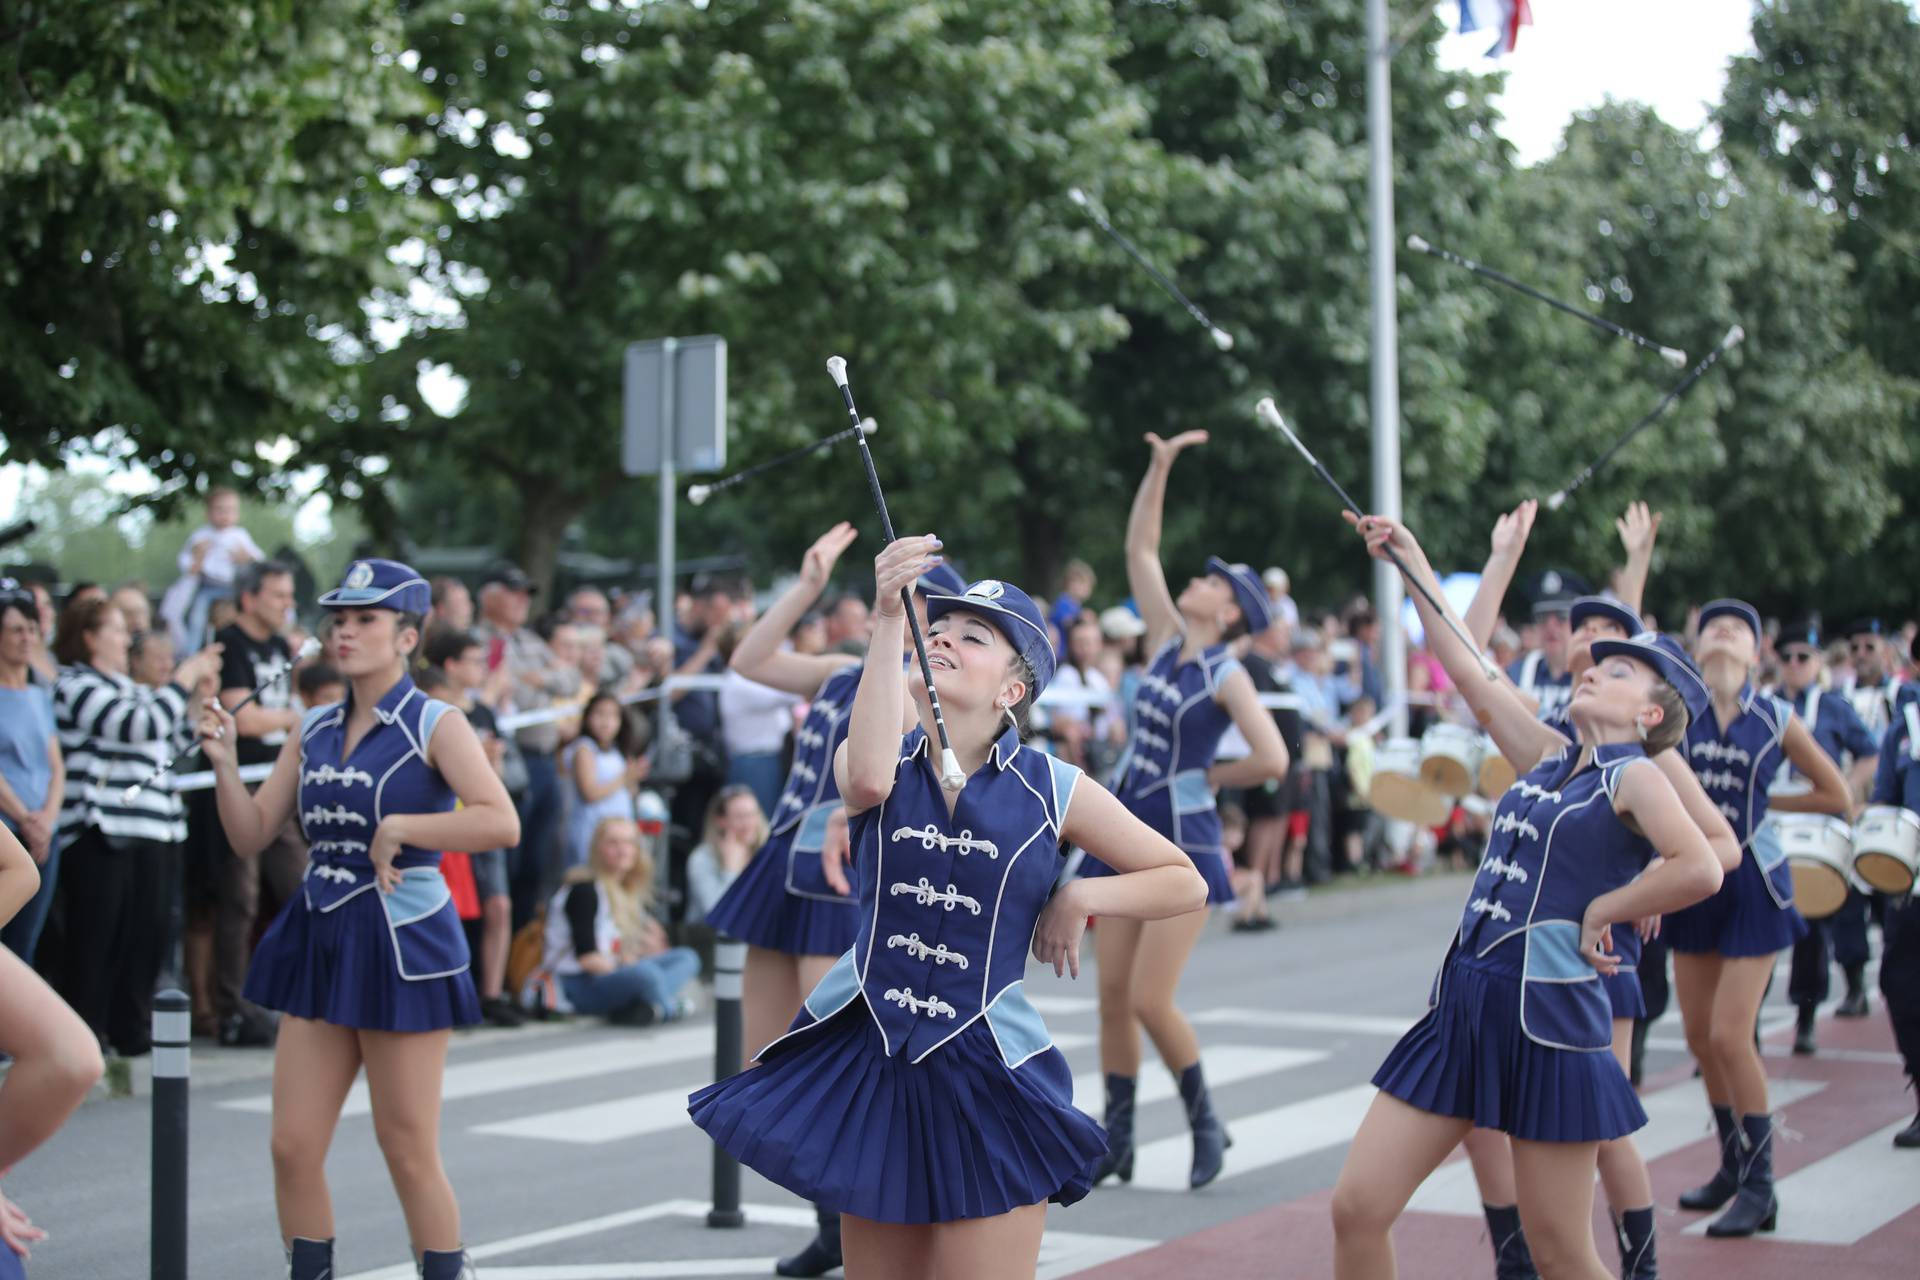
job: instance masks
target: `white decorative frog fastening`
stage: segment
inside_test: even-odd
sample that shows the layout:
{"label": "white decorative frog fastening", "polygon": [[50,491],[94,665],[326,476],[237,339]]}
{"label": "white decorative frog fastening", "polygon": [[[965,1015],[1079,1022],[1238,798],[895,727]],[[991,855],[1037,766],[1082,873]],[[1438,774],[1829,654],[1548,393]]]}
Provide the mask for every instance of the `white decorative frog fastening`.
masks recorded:
{"label": "white decorative frog fastening", "polygon": [[804,779],[804,781],[810,784],[816,781],[818,777],[817,771],[802,760],[797,759],[792,763],[790,771],[793,776]]}
{"label": "white decorative frog fastening", "polygon": [[970,966],[966,955],[950,951],[945,945],[930,946],[921,939],[917,932],[908,935],[894,934],[888,938],[888,948],[904,947],[910,956],[919,959],[931,958],[938,964],[954,963],[959,969],[964,970]]}
{"label": "white decorative frog fastening", "polygon": [[1512,789],[1524,798],[1532,798],[1549,800],[1555,803],[1559,803],[1563,797],[1559,790],[1547,790],[1525,781],[1514,784]]}
{"label": "white decorative frog fastening", "polygon": [[977,900],[961,893],[950,883],[944,892],[934,887],[926,877],[921,877],[916,885],[897,881],[890,888],[890,896],[909,894],[922,906],[943,906],[949,913],[957,906],[965,906],[975,917],[981,913],[981,907]]}
{"label": "white decorative frog fastening", "polygon": [[931,851],[937,847],[941,850],[957,849],[962,856],[976,852],[984,852],[994,861],[999,855],[997,844],[983,838],[976,839],[969,828],[964,828],[956,835],[945,834],[930,822],[923,828],[899,827],[892,833],[891,841],[918,840],[924,849]]}
{"label": "white decorative frog fastening", "polygon": [[309,874],[313,877],[345,884],[357,884],[357,877],[354,872],[344,867],[330,866],[315,864],[310,867]]}
{"label": "white decorative frog fastening", "polygon": [[370,847],[366,842],[342,840],[327,840],[312,843],[309,848],[309,856],[316,858],[333,855],[367,855]]}
{"label": "white decorative frog fastening", "polygon": [[942,1016],[952,1020],[958,1014],[954,1007],[937,997],[917,998],[911,989],[889,988],[883,998],[915,1013],[922,1013],[929,1017]]}
{"label": "white decorative frog fastening", "polygon": [[1158,763],[1146,758],[1136,757],[1131,760],[1129,767],[1158,777],[1164,775],[1164,770]]}
{"label": "white decorative frog fastening", "polygon": [[1136,740],[1142,747],[1151,747],[1163,751],[1169,751],[1172,745],[1170,740],[1145,729],[1137,729],[1135,736]]}
{"label": "white decorative frog fastening", "polygon": [[329,823],[349,823],[363,827],[369,825],[367,816],[341,805],[337,805],[331,808],[317,807],[306,811],[302,816],[303,823],[313,826]]}
{"label": "white decorative frog fastening", "polygon": [[1470,903],[1470,909],[1478,913],[1490,915],[1496,920],[1504,922],[1512,921],[1512,913],[1504,906],[1483,897],[1476,899]]}
{"label": "white decorative frog fastening", "polygon": [[1737,762],[1743,765],[1751,765],[1751,757],[1747,751],[1731,743],[1721,743],[1705,740],[1692,743],[1689,749],[1690,757],[1703,757],[1728,763]]}
{"label": "white decorative frog fastening", "polygon": [[1741,776],[1730,769],[1716,771],[1709,769],[1697,775],[1702,786],[1709,789],[1734,790],[1745,790],[1745,781]]}
{"label": "white decorative frog fastening", "polygon": [[1529,874],[1524,866],[1514,863],[1508,863],[1496,855],[1483,864],[1483,869],[1494,875],[1503,877],[1510,882],[1517,881],[1525,884],[1529,879]]}
{"label": "white decorative frog fastening", "polygon": [[794,735],[796,750],[817,748],[824,745],[827,740],[825,736],[803,725]]}
{"label": "white decorative frog fastening", "polygon": [[366,771],[353,768],[340,769],[330,764],[324,764],[302,772],[302,784],[307,785],[327,785],[337,783],[349,788],[357,784],[373,787],[376,780]]}
{"label": "white decorative frog fastening", "polygon": [[1510,833],[1518,832],[1523,837],[1536,840],[1540,838],[1540,832],[1532,823],[1514,813],[1509,812],[1501,815],[1494,823],[1495,832]]}

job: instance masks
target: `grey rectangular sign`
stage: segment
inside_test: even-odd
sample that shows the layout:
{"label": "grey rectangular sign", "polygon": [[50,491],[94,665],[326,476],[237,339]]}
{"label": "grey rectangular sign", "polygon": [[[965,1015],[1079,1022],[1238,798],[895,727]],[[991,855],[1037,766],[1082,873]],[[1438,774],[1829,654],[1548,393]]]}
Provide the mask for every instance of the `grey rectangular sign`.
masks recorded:
{"label": "grey rectangular sign", "polygon": [[[673,469],[684,473],[709,472],[724,469],[726,454],[726,341],[715,334],[653,340],[631,343],[625,351],[623,389],[622,468],[630,477],[660,473],[663,440],[673,439]],[[672,404],[666,403],[670,381]]]}

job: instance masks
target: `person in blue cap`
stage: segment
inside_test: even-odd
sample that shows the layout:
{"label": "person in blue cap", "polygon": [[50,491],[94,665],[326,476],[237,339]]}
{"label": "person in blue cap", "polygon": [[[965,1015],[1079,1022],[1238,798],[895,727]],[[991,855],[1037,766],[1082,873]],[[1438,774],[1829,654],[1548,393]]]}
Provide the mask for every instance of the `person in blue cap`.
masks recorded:
{"label": "person in blue cap", "polygon": [[[1910,894],[1885,898],[1882,919],[1882,948],[1879,983],[1910,1088],[1920,1097],[1920,895]],[[1898,805],[1920,814],[1920,708],[1904,703],[1883,739],[1871,804]],[[1918,1112],[1913,1123],[1893,1135],[1893,1145],[1905,1149],[1920,1149],[1920,1116]]]}
{"label": "person in blue cap", "polygon": [[[1806,617],[1788,624],[1775,640],[1783,677],[1778,691],[1829,757],[1844,768],[1851,796],[1863,799],[1871,789],[1879,752],[1879,743],[1846,697],[1823,687],[1824,658],[1819,621]],[[1835,1013],[1841,1017],[1863,1017],[1868,1012],[1864,970],[1868,957],[1869,898],[1851,885],[1842,907],[1827,919],[1806,921],[1809,931],[1793,947],[1788,994],[1797,1011],[1794,1053],[1807,1056],[1817,1051],[1815,1028],[1818,1008],[1830,993],[1829,957],[1839,962],[1848,988]],[[1806,791],[1812,784],[1788,762],[1782,763],[1769,786],[1774,797]]]}
{"label": "person in blue cap", "polygon": [[[1697,684],[1677,648],[1652,635],[1596,640],[1569,702],[1573,741],[1540,723],[1533,707],[1508,684],[1479,675],[1477,658],[1426,600],[1415,596],[1429,640],[1477,716],[1523,776],[1498,801],[1488,846],[1424,1017],[1399,1041],[1373,1079],[1380,1090],[1356,1137],[1334,1192],[1335,1276],[1342,1280],[1394,1275],[1390,1229],[1419,1185],[1475,1126],[1508,1134],[1517,1176],[1517,1218],[1542,1274],[1604,1278],[1591,1229],[1592,1185],[1599,1144],[1632,1133],[1647,1119],[1612,1049],[1612,1008],[1601,979],[1620,964],[1612,944],[1635,921],[1685,906],[1713,893],[1722,879],[1721,860],[1658,759],[1682,739],[1690,716],[1687,689]],[[1348,516],[1378,559],[1391,548],[1437,600],[1440,585],[1413,536],[1391,518]]]}
{"label": "person in blue cap", "polygon": [[349,1087],[365,1066],[375,1129],[406,1219],[423,1278],[451,1280],[470,1274],[455,1197],[438,1156],[439,1110],[450,1028],[481,1020],[464,931],[438,864],[443,850],[474,852],[514,845],[520,834],[514,806],[463,712],[419,693],[408,674],[430,606],[429,586],[410,566],[386,559],[354,561],[340,585],[319,598],[333,618],[333,652],[350,689],[344,702],[312,709],[282,749],[267,780],[251,795],[236,768],[234,718],[212,700],[200,728],[215,775],[219,818],[236,856],[253,857],[296,815],[311,849],[304,883],[269,926],[256,949],[243,991],[249,1001],[282,1013],[274,1061],[272,1148],[280,1228],[294,1280],[318,1280],[333,1275],[333,1213],[323,1163]]}
{"label": "person in blue cap", "polygon": [[[1745,1236],[1773,1226],[1777,1207],[1772,1174],[1772,1125],[1767,1080],[1752,1033],[1777,955],[1802,937],[1806,926],[1793,906],[1791,874],[1775,829],[1763,823],[1769,811],[1847,814],[1851,805],[1844,778],[1787,702],[1759,693],[1752,684],[1762,630],[1759,613],[1744,601],[1721,598],[1700,609],[1695,656],[1713,698],[1709,712],[1689,726],[1685,752],[1703,787],[1730,823],[1743,850],[1742,861],[1714,897],[1667,917],[1662,929],[1673,956],[1674,982],[1689,1048],[1697,1060],[1721,1144],[1721,1166],[1710,1181],[1681,1195],[1681,1208],[1711,1211],[1733,1204],[1706,1229],[1709,1236]],[[1803,794],[1770,797],[1768,789],[1784,759],[1812,783]]]}
{"label": "person in blue cap", "polygon": [[[857,940],[808,996],[790,1031],[759,1052],[760,1065],[692,1094],[693,1120],[744,1165],[839,1214],[849,1276],[1033,1276],[1048,1202],[1070,1203],[1084,1195],[1105,1141],[1099,1125],[1072,1105],[1072,1073],[1023,989],[1026,955],[1076,976],[1087,917],[1150,918],[1198,910],[1206,885],[1185,856],[1074,766],[1021,745],[1020,723],[1056,668],[1044,617],[1025,591],[1000,580],[973,581],[962,594],[929,596],[927,654],[952,749],[966,775],[960,791],[942,790],[932,712],[917,663],[903,682],[894,667],[908,632],[900,595],[937,562],[938,539],[907,536],[877,556],[873,634],[846,738],[835,755],[839,791],[848,811],[859,911]],[[1102,855],[1120,875],[1071,880],[1056,889],[1067,841]]]}
{"label": "person in blue cap", "polygon": [[[861,659],[840,652],[805,656],[786,647],[787,637],[829,584],[835,564],[857,535],[851,523],[840,522],[817,540],[804,555],[798,581],[744,634],[729,660],[732,669],[750,680],[809,699],[807,716],[796,734],[789,775],[769,820],[770,838],[708,914],[708,923],[720,934],[749,944],[743,979],[744,1042],[753,1049],[771,1042],[794,1019],[803,999],[853,943],[859,914],[843,869],[845,826],[832,820],[843,808],[833,773],[833,758],[847,731],[863,667]],[[822,1208],[815,1238],[798,1253],[777,1260],[775,1270],[781,1276],[820,1276],[842,1264],[839,1213]],[[925,627],[926,593],[957,595],[967,586],[957,571],[944,563],[932,565],[915,585],[914,607]]]}
{"label": "person in blue cap", "polygon": [[[1128,741],[1114,775],[1115,792],[1130,811],[1186,852],[1208,882],[1208,905],[1229,906],[1236,900],[1214,795],[1221,788],[1257,787],[1286,775],[1287,750],[1247,671],[1228,649],[1231,640],[1272,626],[1271,602],[1262,580],[1247,566],[1209,557],[1203,574],[1191,579],[1175,599],[1158,556],[1167,477],[1181,451],[1207,441],[1205,431],[1188,431],[1166,441],[1149,432],[1150,462],[1134,499],[1125,536],[1129,587],[1147,628],[1144,649],[1153,656],[1128,709]],[[1211,1102],[1196,1032],[1174,1002],[1179,981],[1208,917],[1202,912],[1148,923],[1101,921],[1095,936],[1099,973],[1100,1047],[1110,1148],[1096,1173],[1096,1183],[1111,1175],[1130,1182],[1134,1159],[1134,1097],[1142,1058],[1139,1029],[1143,1024],[1179,1087],[1194,1140],[1190,1185],[1197,1189],[1218,1177],[1230,1139]],[[1214,752],[1229,726],[1237,727],[1252,750],[1244,758],[1215,765]],[[1104,861],[1090,853],[1079,867],[1082,877],[1110,874]]]}

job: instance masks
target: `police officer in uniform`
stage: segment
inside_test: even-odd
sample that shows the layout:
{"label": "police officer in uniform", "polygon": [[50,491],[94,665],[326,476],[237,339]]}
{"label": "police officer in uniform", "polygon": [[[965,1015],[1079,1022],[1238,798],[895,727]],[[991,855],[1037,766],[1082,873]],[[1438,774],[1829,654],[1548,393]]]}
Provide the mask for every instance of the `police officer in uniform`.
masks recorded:
{"label": "police officer in uniform", "polygon": [[[1805,617],[1786,626],[1775,643],[1783,669],[1779,693],[1813,735],[1817,744],[1844,770],[1853,797],[1864,796],[1873,782],[1879,742],[1846,697],[1823,688],[1823,653],[1818,620]],[[1818,1008],[1829,996],[1829,953],[1840,965],[1847,981],[1847,994],[1835,1012],[1840,1017],[1861,1017],[1867,1013],[1864,970],[1868,955],[1867,931],[1868,897],[1855,887],[1840,910],[1828,919],[1808,921],[1808,933],[1793,947],[1788,996],[1798,1010],[1794,1052],[1805,1056],[1816,1051],[1815,1025]],[[1770,788],[1774,796],[1804,792],[1811,784],[1790,762],[1783,762]]]}

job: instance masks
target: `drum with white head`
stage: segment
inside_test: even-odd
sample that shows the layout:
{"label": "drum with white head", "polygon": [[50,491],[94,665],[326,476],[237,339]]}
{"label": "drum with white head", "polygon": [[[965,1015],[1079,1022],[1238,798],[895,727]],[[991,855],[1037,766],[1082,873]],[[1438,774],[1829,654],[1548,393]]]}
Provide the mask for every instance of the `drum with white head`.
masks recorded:
{"label": "drum with white head", "polygon": [[1483,754],[1483,737],[1477,731],[1458,724],[1439,723],[1428,729],[1421,739],[1420,778],[1430,787],[1444,795],[1457,798],[1472,792],[1476,784]]}
{"label": "drum with white head", "polygon": [[1423,781],[1421,774],[1421,742],[1411,738],[1392,738],[1382,743],[1376,752],[1370,794],[1371,807],[1387,817],[1425,826],[1435,826],[1446,821],[1452,812],[1452,800]]}
{"label": "drum with white head", "polygon": [[1911,893],[1920,867],[1920,817],[1902,806],[1874,805],[1864,810],[1853,831],[1853,870],[1858,877],[1875,890],[1895,895]]}
{"label": "drum with white head", "polygon": [[1821,814],[1778,813],[1766,820],[1775,827],[1792,876],[1794,905],[1806,919],[1823,919],[1837,912],[1847,899],[1849,874],[1854,858],[1851,828],[1841,819]]}
{"label": "drum with white head", "polygon": [[1483,736],[1481,762],[1476,783],[1476,790],[1480,796],[1496,801],[1518,780],[1518,774],[1511,762],[1503,755],[1490,737]]}

